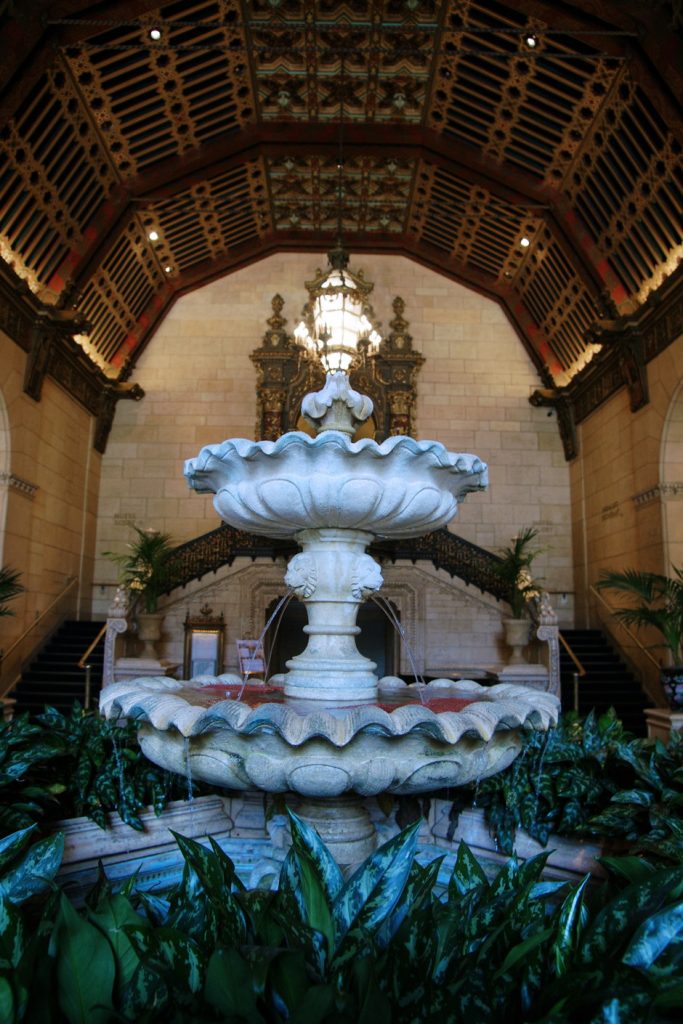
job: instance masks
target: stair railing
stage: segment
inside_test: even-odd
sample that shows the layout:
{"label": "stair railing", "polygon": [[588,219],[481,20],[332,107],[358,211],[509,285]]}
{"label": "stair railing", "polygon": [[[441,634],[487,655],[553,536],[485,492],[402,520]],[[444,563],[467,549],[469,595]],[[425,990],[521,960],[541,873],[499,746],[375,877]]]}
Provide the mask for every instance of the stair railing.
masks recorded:
{"label": "stair railing", "polygon": [[[442,569],[498,599],[509,600],[509,587],[497,573],[500,557],[452,533],[444,527],[418,538],[393,540],[375,540],[370,547],[370,553],[382,560],[428,560],[438,569]],[[167,566],[168,592],[201,577],[209,572],[215,572],[224,565],[231,565],[237,556],[257,557],[288,558],[297,552],[298,546],[294,541],[260,537],[224,524],[175,548]]]}
{"label": "stair railing", "polygon": [[614,635],[612,628],[614,622],[629,638],[644,657],[657,671],[657,680],[661,671],[661,666],[632,630],[624,623],[614,616],[614,612],[619,609],[614,608],[593,585],[589,585],[589,590],[603,608],[609,612],[610,618],[609,623],[600,616],[602,624],[616,645],[620,655],[626,662],[633,675],[639,680],[643,689],[655,704],[662,704],[662,695],[652,685],[648,685],[648,680],[643,678],[643,671],[622,646]]}
{"label": "stair railing", "polygon": [[576,671],[573,672],[573,708],[576,713],[579,709],[579,679],[586,676],[586,669],[576,655],[566,639],[560,631],[559,639],[574,664]]}
{"label": "stair railing", "polygon": [[[6,651],[0,654],[0,699],[12,690],[19,680],[22,670],[44,643],[46,639],[64,619],[70,610],[64,605],[78,581],[78,577],[70,576],[62,589],[50,603],[9,647]],[[40,634],[36,640],[35,636],[29,643],[29,638],[40,626]]]}
{"label": "stair railing", "polygon": [[85,670],[85,683],[84,706],[85,710],[90,709],[91,691],[91,665],[88,660],[95,649],[105,635],[107,628],[107,622],[105,622],[97,635],[78,662],[78,667]]}

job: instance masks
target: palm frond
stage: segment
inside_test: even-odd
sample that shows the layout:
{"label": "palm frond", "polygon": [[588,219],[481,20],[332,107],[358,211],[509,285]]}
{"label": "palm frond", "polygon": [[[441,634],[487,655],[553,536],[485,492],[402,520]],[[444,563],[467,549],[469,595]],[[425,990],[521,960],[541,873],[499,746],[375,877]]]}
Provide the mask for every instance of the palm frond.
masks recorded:
{"label": "palm frond", "polygon": [[625,625],[641,628],[651,627],[660,633],[665,643],[651,646],[664,646],[670,650],[675,661],[680,660],[683,631],[683,570],[674,567],[674,576],[670,577],[660,574],[630,569],[618,571],[604,571],[596,585],[598,590],[613,590],[624,595],[633,605],[613,610],[613,616]]}
{"label": "palm frond", "polygon": [[8,602],[19,596],[25,589],[19,581],[21,576],[20,572],[12,569],[7,566],[0,567],[0,617],[12,615],[15,613],[7,606]]}

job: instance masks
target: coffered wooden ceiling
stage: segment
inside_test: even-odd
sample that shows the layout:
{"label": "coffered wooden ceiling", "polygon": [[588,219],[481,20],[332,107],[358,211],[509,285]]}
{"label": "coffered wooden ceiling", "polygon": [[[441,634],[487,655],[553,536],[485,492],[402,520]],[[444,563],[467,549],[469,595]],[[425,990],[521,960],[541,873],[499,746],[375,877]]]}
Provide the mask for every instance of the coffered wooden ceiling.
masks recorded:
{"label": "coffered wooden ceiling", "polygon": [[635,312],[683,258],[683,44],[671,3],[642,0],[187,0],[164,4],[127,0],[95,3],[0,0],[0,254],[44,301],[83,312],[92,326],[85,348],[113,375],[126,376],[175,296],[277,250],[325,250],[335,239],[339,213],[353,265],[363,253],[402,253],[502,302],[545,380],[565,384],[596,350],[583,337],[594,321]]}

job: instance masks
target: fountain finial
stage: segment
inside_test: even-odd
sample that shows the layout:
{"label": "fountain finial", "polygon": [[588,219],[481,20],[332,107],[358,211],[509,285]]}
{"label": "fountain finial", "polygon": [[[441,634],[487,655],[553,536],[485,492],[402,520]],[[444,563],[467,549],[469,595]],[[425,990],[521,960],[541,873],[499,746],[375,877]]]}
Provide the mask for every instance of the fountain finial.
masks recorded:
{"label": "fountain finial", "polygon": [[374,408],[372,400],[351,388],[347,374],[342,371],[327,373],[325,385],[321,391],[308,393],[303,399],[301,409],[304,417],[316,430],[318,434],[324,431],[334,430],[350,435],[354,434],[358,426],[371,416]]}

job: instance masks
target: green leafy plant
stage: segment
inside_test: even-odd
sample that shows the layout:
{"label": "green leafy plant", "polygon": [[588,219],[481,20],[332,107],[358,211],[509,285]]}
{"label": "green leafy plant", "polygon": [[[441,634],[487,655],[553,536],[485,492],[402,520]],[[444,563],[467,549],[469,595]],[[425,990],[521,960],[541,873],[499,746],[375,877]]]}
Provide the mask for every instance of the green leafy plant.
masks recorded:
{"label": "green leafy plant", "polygon": [[186,779],[156,767],[143,756],[137,741],[135,723],[120,725],[107,721],[75,704],[70,716],[49,708],[31,721],[26,713],[0,725],[0,835],[38,823],[74,816],[87,815],[104,829],[107,811],[117,811],[122,820],[136,830],[142,829],[139,811],[150,804],[159,815],[169,800],[186,798],[188,792]]}
{"label": "green leafy plant", "polygon": [[651,645],[668,649],[675,665],[683,664],[683,570],[674,567],[674,577],[629,569],[622,571],[604,571],[596,587],[601,590],[615,590],[634,602],[634,606],[615,609],[612,614],[623,624],[641,629],[651,627],[659,633],[664,643]]}
{"label": "green leafy plant", "polygon": [[14,614],[13,610],[8,607],[9,602],[13,600],[24,592],[24,587],[20,582],[21,572],[10,569],[7,565],[0,568],[0,618]]}
{"label": "green leafy plant", "polygon": [[516,537],[512,538],[512,544],[501,551],[501,561],[495,564],[495,572],[508,588],[508,598],[511,608],[512,618],[519,619],[524,618],[528,602],[539,597],[539,581],[535,580],[531,573],[531,566],[536,557],[541,553],[540,549],[531,547],[539,532],[530,526],[520,530]]}
{"label": "green leafy plant", "polygon": [[133,606],[140,603],[147,613],[156,613],[159,597],[167,590],[169,580],[168,571],[169,561],[175,549],[170,535],[152,530],[142,530],[136,526],[137,541],[127,545],[128,551],[124,553],[103,552],[104,555],[119,566],[119,583],[131,593]]}
{"label": "green leafy plant", "polygon": [[644,852],[657,859],[683,864],[683,735],[673,733],[668,748],[660,742],[630,737],[613,711],[598,717],[592,712],[583,720],[574,714],[563,715],[556,730],[546,733],[532,732],[525,737],[522,753],[507,770],[476,785],[452,792],[451,825],[454,831],[461,811],[474,805],[482,809],[489,828],[504,853],[513,852],[516,829],[522,829],[545,846],[552,834],[573,837],[609,837],[623,841],[632,853]]}
{"label": "green leafy plant", "polygon": [[176,836],[186,863],[180,883],[164,895],[136,894],[130,881],[116,894],[102,873],[82,912],[77,912],[57,886],[40,907],[17,907],[0,894],[0,1006],[7,1024],[36,1020],[50,1024],[109,1024],[114,1021],[181,1024],[259,1024],[457,1024],[515,1022],[558,1024],[660,1024],[678,1019],[683,1001],[680,973],[683,963],[683,868],[656,869],[646,861],[615,858],[605,864],[611,877],[593,887],[543,879],[545,854],[520,865],[514,858],[490,877],[462,843],[445,890],[437,884],[440,861],[424,866],[415,859],[417,832],[413,825],[379,849],[346,881],[318,835],[291,814],[292,843],[275,892],[245,891],[232,863],[214,840],[209,847]]}

